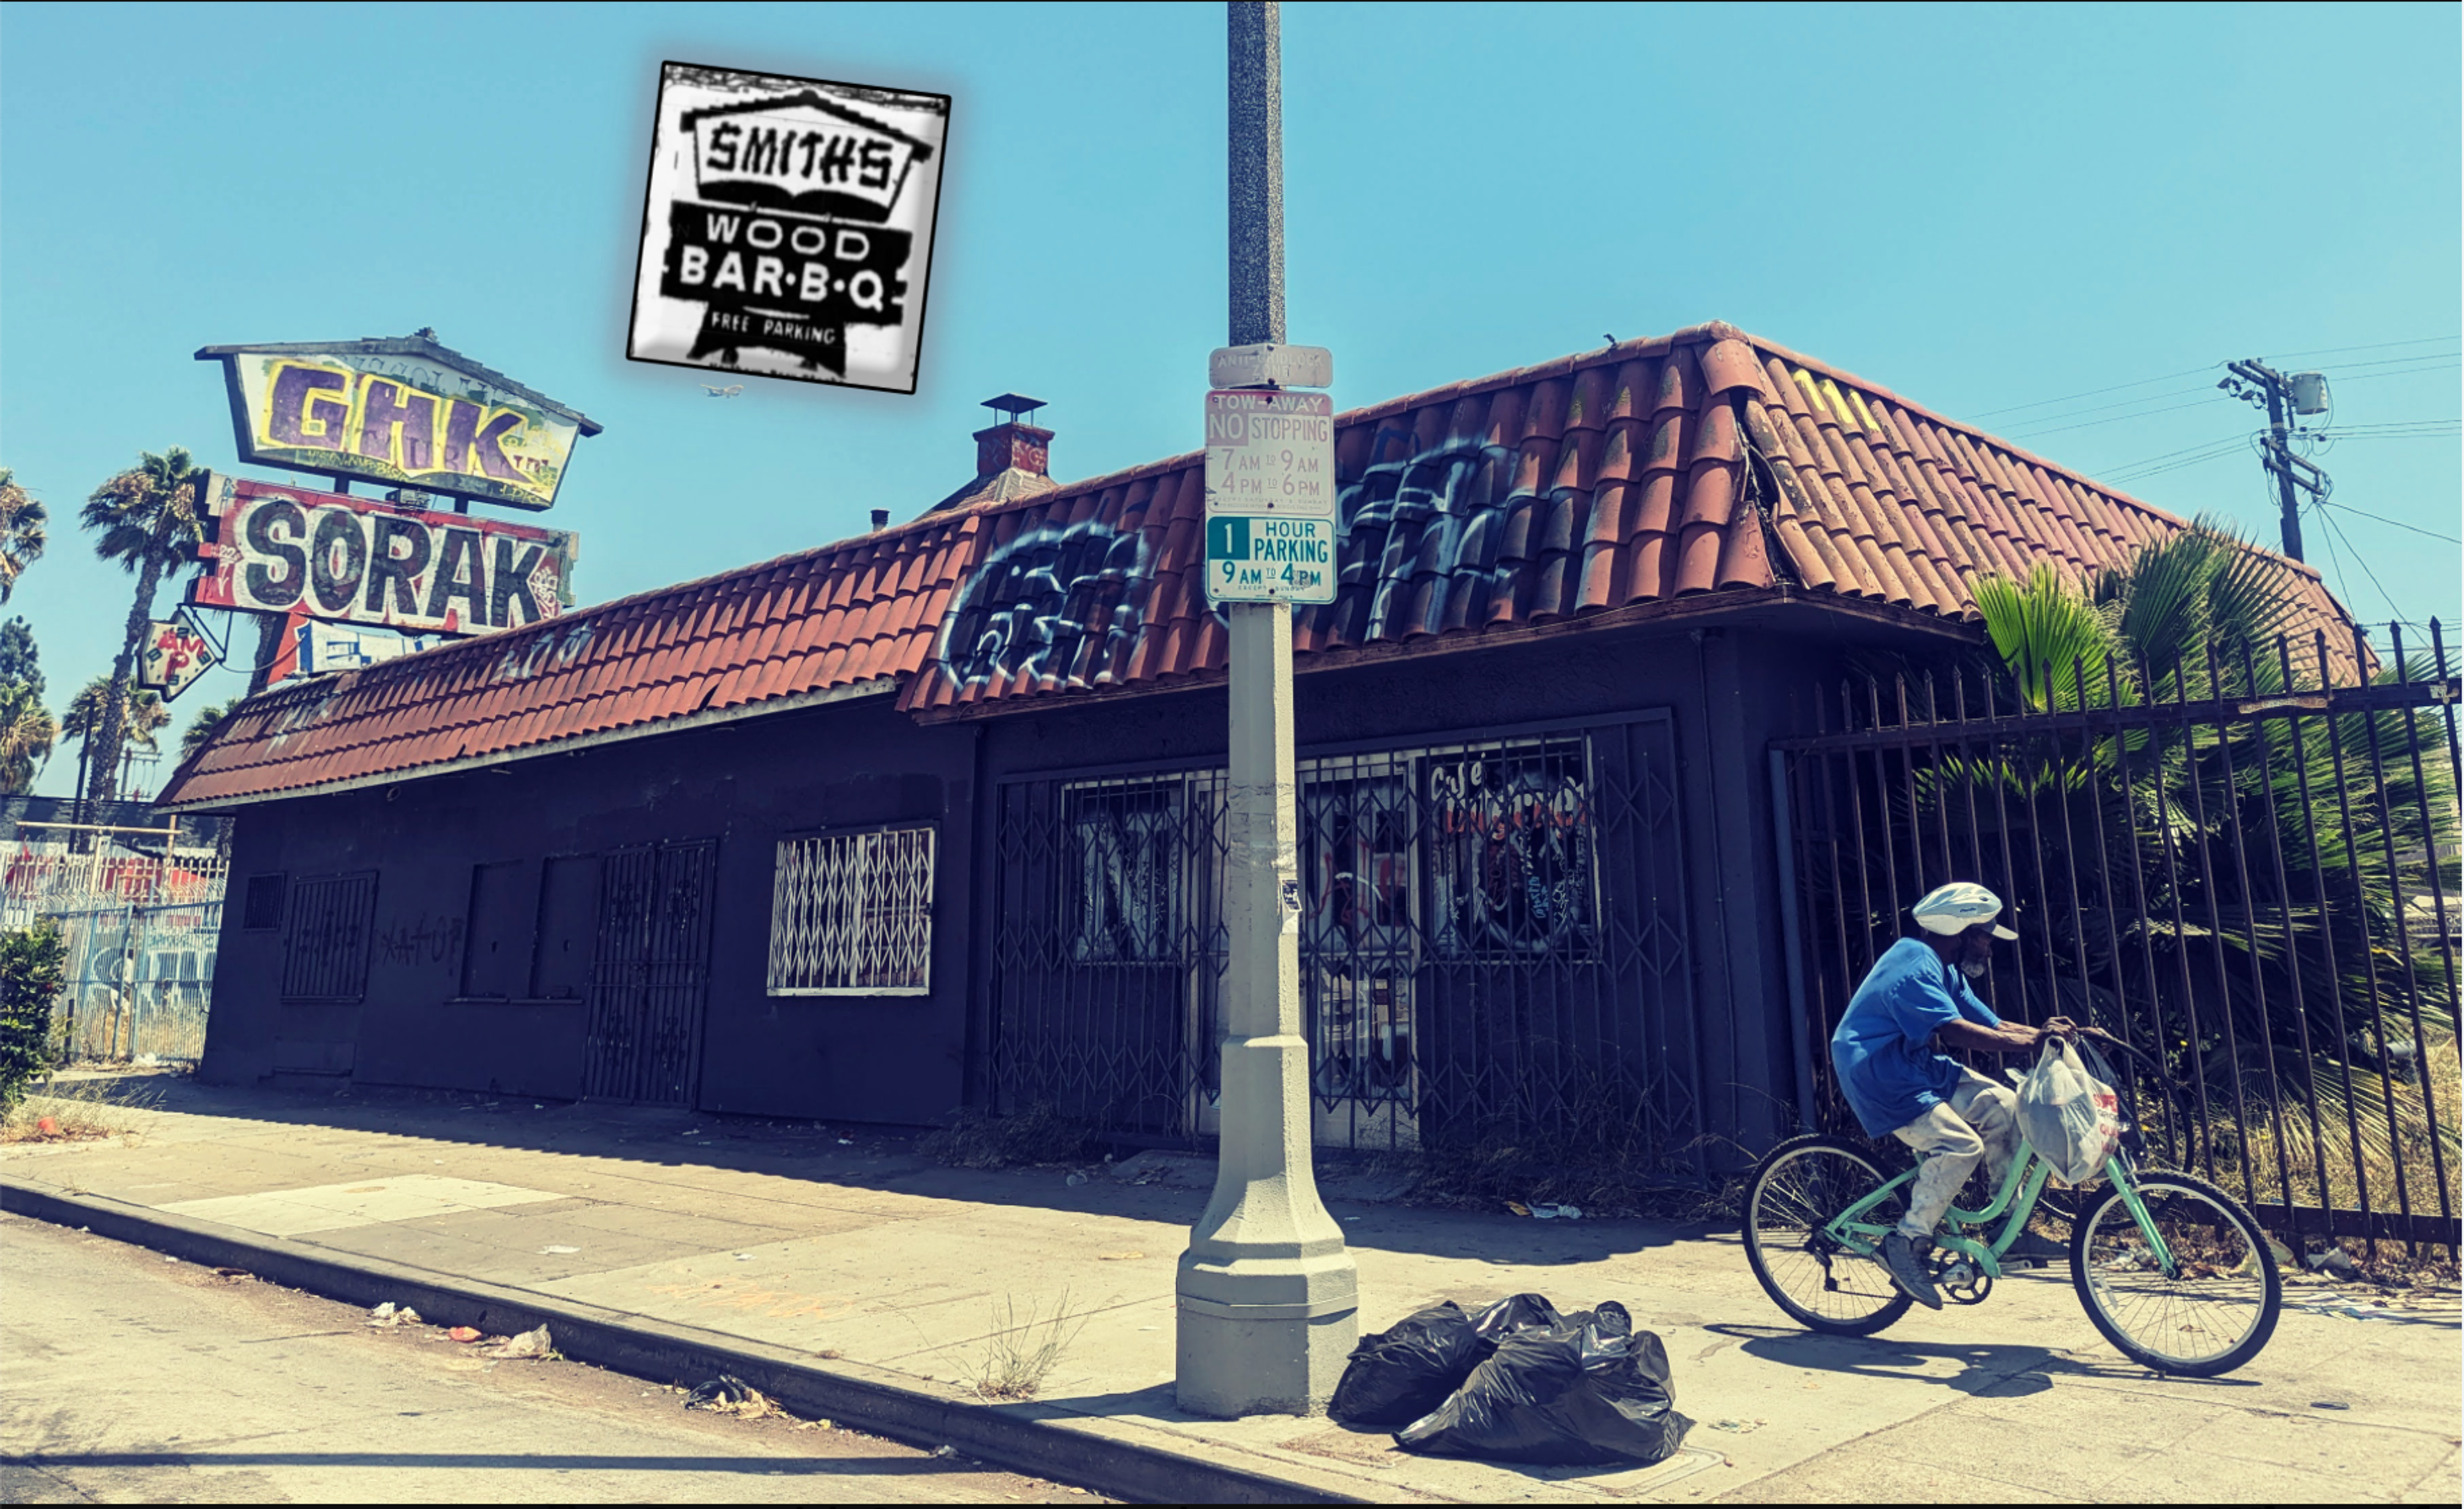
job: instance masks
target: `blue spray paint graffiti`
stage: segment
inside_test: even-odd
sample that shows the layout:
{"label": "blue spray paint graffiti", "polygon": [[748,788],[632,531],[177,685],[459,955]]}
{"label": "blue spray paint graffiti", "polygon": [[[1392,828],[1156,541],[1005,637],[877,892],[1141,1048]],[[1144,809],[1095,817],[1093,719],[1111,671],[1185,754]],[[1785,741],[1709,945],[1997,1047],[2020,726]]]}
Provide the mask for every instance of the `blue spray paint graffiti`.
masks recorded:
{"label": "blue spray paint graffiti", "polygon": [[992,554],[972,575],[945,618],[936,654],[944,673],[958,686],[979,687],[998,673],[1091,681],[1113,663],[1114,653],[1133,644],[1151,610],[1153,561],[1141,536],[1089,519],[1065,528],[1047,526],[1027,532]]}
{"label": "blue spray paint graffiti", "polygon": [[[1140,536],[1090,519],[1068,527],[1039,527],[992,554],[970,577],[944,619],[937,649],[939,666],[955,686],[980,687],[997,675],[1052,676],[1067,682],[1093,682],[1154,620],[1155,562]],[[1449,591],[1488,594],[1507,586],[1520,560],[1498,560],[1511,510],[1536,501],[1530,494],[1508,495],[1514,451],[1506,447],[1463,437],[1427,448],[1408,459],[1371,466],[1337,493],[1343,541],[1337,604],[1304,612],[1341,615],[1353,643],[1400,633],[1405,591],[1416,577],[1436,574],[1453,579]]]}

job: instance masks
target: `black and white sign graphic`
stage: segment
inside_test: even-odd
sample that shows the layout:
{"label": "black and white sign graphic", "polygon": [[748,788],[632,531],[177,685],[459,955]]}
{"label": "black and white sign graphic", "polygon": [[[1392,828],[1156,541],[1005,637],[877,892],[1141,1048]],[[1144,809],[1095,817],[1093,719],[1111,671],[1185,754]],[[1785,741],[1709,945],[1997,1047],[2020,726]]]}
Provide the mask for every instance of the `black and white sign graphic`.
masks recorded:
{"label": "black and white sign graphic", "polygon": [[663,65],[628,350],[635,360],[913,393],[916,376],[950,97],[670,63]]}

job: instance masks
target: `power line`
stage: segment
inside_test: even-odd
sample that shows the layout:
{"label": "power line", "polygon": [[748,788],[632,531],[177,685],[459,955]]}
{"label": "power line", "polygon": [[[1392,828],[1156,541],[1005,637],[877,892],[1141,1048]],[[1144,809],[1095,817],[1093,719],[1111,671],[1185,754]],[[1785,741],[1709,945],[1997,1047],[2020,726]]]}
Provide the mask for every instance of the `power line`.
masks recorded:
{"label": "power line", "polygon": [[2104,394],[2206,373],[2213,369],[2214,362],[2205,366],[2087,391],[2064,397],[2008,406],[1983,412],[1973,417],[1978,419],[2033,408],[2037,408]]}
{"label": "power line", "polygon": [[2383,516],[2345,504],[2329,502],[2322,499],[2321,505],[2335,508],[2382,523],[2452,543],[2464,545],[2464,538],[2443,534],[2403,521]]}
{"label": "power line", "polygon": [[2314,512],[2327,523],[2331,534],[2342,539],[2346,548],[2351,550],[2362,571],[2381,596],[2391,617],[2401,613],[2392,597],[2379,580],[2359,549],[2352,546],[2348,536],[2344,536],[2341,524],[2334,516],[2315,508]]}
{"label": "power line", "polygon": [[2326,348],[2312,348],[2307,350],[2273,353],[2274,358],[2279,360],[2301,356],[2332,354],[2354,351],[2388,349],[2459,339],[2454,334],[2437,337]]}
{"label": "power line", "polygon": [[2145,395],[2131,399],[2035,416],[2016,422],[2023,425],[2044,426],[2083,415],[2102,413],[2110,410],[2130,408],[2208,391],[2210,384],[2202,384]]}
{"label": "power line", "polygon": [[2346,385],[2360,382],[2407,377],[2445,370],[2452,370],[2464,365],[2464,361],[2449,361],[2438,366],[2419,367],[2400,371],[2370,373],[2340,380]]}
{"label": "power line", "polygon": [[2009,437],[2015,440],[2046,435],[2082,427],[2089,427],[2172,412],[2214,403],[2228,401],[2223,394],[2217,394],[2195,402],[2137,413],[2121,415],[2019,433]]}

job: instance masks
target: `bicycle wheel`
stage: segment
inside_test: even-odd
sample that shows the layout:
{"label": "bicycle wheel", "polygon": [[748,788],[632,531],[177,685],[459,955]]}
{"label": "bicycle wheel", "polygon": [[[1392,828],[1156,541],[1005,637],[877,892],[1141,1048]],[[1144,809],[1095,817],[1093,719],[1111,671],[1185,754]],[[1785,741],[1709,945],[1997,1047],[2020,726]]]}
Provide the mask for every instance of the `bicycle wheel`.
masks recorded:
{"label": "bicycle wheel", "polygon": [[[1840,1211],[1889,1178],[1868,1153],[1844,1141],[1819,1135],[1795,1137],[1774,1148],[1758,1168],[1749,1188],[1745,1226],[1747,1256],[1755,1278],[1778,1306],[1794,1321],[1815,1331],[1859,1336],[1876,1333],[1899,1319],[1912,1303],[1878,1262],[1861,1258],[1822,1235],[1822,1228]],[[1876,1223],[1896,1223],[1905,1205],[1896,1192],[1872,1214]]]}
{"label": "bicycle wheel", "polygon": [[2091,1198],[2073,1234],[2073,1279],[2079,1298],[2098,1330],[2127,1357],[2158,1372],[2208,1378],[2231,1371],[2255,1356],[2272,1336],[2281,1305],[2280,1280],[2269,1241],[2247,1210],[2217,1187],[2185,1173],[2148,1172],[2132,1177],[2137,1192],[2175,1259],[2173,1275],[2164,1273],[2120,1191],[2109,1186]]}

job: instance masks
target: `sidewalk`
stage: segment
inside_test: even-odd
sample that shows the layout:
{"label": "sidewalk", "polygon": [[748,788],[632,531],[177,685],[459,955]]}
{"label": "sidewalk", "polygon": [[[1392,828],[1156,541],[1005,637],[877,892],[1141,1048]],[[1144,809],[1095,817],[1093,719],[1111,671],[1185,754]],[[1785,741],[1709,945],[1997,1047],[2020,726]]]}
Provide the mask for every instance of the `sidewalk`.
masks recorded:
{"label": "sidewalk", "polygon": [[[1733,1235],[1639,1221],[1536,1221],[1375,1204],[1376,1190],[1334,1183],[1327,1199],[1355,1244],[1366,1331],[1443,1297],[1470,1303],[1534,1289],[1569,1309],[1617,1298],[1668,1344],[1681,1409],[1700,1422],[1680,1456],[1644,1470],[1528,1469],[1412,1456],[1323,1419],[1195,1420],[1173,1409],[1174,1265],[1212,1177],[1206,1165],[1152,1154],[1073,1185],[1061,1170],[963,1171],[925,1163],[897,1136],[722,1117],[369,1090],[327,1099],[154,1080],[162,1108],[122,1114],[135,1133],[102,1142],[0,1147],[11,1211],[32,1194],[69,1193],[178,1226],[376,1272],[503,1294],[666,1338],[712,1337],[962,1418],[1124,1444],[1321,1497],[1474,1502],[1651,1500],[2457,1501],[2459,1359],[2456,1296],[2351,1317],[2320,1286],[2292,1287],[2275,1342],[2250,1368],[2216,1382],[2151,1378],[2101,1343],[2061,1274],[2010,1279],[1982,1306],[1915,1314],[1866,1342],[1813,1337],[1787,1325],[1754,1284]],[[987,1411],[965,1390],[1005,1312],[1050,1314],[1063,1300],[1086,1323],[1030,1406]]]}

